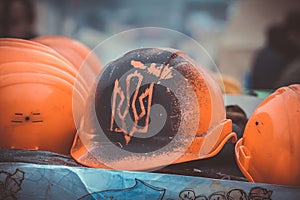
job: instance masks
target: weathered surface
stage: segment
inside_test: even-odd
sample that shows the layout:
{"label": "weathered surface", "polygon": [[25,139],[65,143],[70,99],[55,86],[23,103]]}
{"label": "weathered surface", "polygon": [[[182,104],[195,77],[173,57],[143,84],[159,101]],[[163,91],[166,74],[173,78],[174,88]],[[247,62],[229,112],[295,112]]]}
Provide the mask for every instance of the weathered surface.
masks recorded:
{"label": "weathered surface", "polygon": [[9,149],[0,149],[0,162],[7,162],[16,163],[18,162],[27,163],[53,165],[77,166],[81,166],[81,165],[75,162],[72,158],[68,156],[50,152],[46,151],[27,150]]}
{"label": "weathered surface", "polygon": [[[237,167],[234,160],[226,159],[224,161],[224,156],[225,150],[216,157],[204,160],[193,161],[180,164],[172,165],[166,167],[154,172],[169,174],[175,174],[189,176],[204,177],[217,179],[238,180],[242,181],[246,181]],[[8,162],[11,163],[29,163],[47,165],[59,165],[75,167],[84,167],[76,162],[73,158],[68,156],[45,151],[31,151],[27,150],[7,149],[0,149],[0,163]]]}

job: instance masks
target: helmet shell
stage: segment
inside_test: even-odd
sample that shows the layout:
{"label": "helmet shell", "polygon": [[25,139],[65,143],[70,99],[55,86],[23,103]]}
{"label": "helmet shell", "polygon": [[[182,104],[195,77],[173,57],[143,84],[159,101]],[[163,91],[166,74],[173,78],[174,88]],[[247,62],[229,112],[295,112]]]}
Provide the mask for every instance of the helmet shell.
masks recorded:
{"label": "helmet shell", "polygon": [[[176,163],[206,158],[216,155],[230,138],[236,139],[236,135],[231,130],[231,121],[226,119],[224,105],[221,91],[218,85],[206,70],[200,66],[183,52],[174,49],[164,48],[143,48],[130,51],[118,59],[106,65],[102,73],[98,76],[97,81],[87,103],[86,113],[82,121],[82,125],[74,142],[71,154],[78,162],[88,166],[109,168],[108,164],[119,162],[124,164],[121,169],[138,170],[158,167],[169,163],[164,163],[173,152],[179,151],[179,155],[171,163]],[[114,159],[110,152],[105,159],[100,156],[106,156],[103,152],[108,150],[102,147],[110,143],[116,147],[129,152],[129,156],[125,158],[118,157]],[[154,135],[151,131],[151,126],[156,127]],[[143,162],[136,158],[143,155]],[[160,105],[164,111],[158,109],[155,105]],[[107,139],[107,141],[99,141],[98,138]],[[129,159],[133,154],[138,157]],[[186,137],[189,142],[183,142]],[[181,146],[180,150],[175,148]],[[104,159],[108,163],[103,163]]]}
{"label": "helmet shell", "polygon": [[57,77],[45,74],[29,73],[15,73],[0,76],[0,108],[1,112],[0,125],[0,131],[1,137],[0,144],[1,148],[35,149],[50,151],[63,154],[68,154],[75,134],[75,129],[72,112],[72,98],[73,86],[66,81]]}
{"label": "helmet shell", "polygon": [[235,151],[237,162],[241,170],[248,180],[254,182],[259,182],[275,184],[300,186],[300,84],[280,88],[273,93],[262,102],[255,110],[247,123],[243,138],[239,140],[235,147]]}

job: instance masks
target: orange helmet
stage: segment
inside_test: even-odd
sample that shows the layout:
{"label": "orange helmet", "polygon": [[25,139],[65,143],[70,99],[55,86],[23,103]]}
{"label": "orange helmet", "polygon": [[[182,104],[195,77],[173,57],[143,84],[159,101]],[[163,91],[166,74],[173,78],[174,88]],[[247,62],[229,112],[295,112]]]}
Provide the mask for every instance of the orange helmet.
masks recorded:
{"label": "orange helmet", "polygon": [[80,163],[90,167],[95,167],[132,170],[142,170],[160,167],[170,164],[211,157],[217,154],[229,139],[236,140],[236,134],[232,132],[231,120],[226,119],[225,110],[221,91],[218,85],[206,70],[198,65],[184,53],[174,49],[150,48],[132,50],[122,57],[108,64],[97,79],[97,83],[91,93],[87,102],[85,115],[81,118],[81,122],[71,152],[72,157]]}
{"label": "orange helmet", "polygon": [[[75,129],[72,112],[72,98],[73,86],[68,82],[60,78],[46,74],[30,73],[13,73],[0,75],[0,108],[1,112],[0,125],[0,132],[1,136],[0,145],[1,148],[10,148],[33,149],[46,150],[64,154],[68,154],[70,149],[73,138],[75,133]],[[77,101],[84,101],[82,98]]]}
{"label": "orange helmet", "polygon": [[243,138],[238,141],[235,148],[236,159],[240,169],[250,182],[261,182],[274,184],[300,186],[300,84],[280,88],[264,100],[256,109],[250,118],[246,126]]}
{"label": "orange helmet", "polygon": [[17,38],[0,38],[0,45],[3,46],[7,46],[22,47],[31,49],[41,51],[52,54],[55,56],[57,56],[65,60],[65,58],[52,49],[47,46],[37,42],[30,40],[21,39]]}
{"label": "orange helmet", "polygon": [[[241,94],[242,92],[242,88],[240,83],[233,77],[228,75],[222,74],[221,76],[215,75],[213,75],[213,77],[216,81],[219,85],[220,84],[222,91],[222,93],[227,94]],[[223,85],[224,87],[224,88],[222,87]]]}
{"label": "orange helmet", "polygon": [[90,48],[86,46],[82,43],[74,39],[62,36],[51,35],[49,36],[45,36],[37,37],[32,40],[48,46],[55,50],[62,55],[71,62],[78,71],[85,60],[91,67],[91,69],[94,73],[98,74],[102,64],[101,63],[99,59],[92,53]]}
{"label": "orange helmet", "polygon": [[1,46],[1,41],[0,44],[0,53],[6,56],[2,56],[0,60],[0,63],[13,62],[21,61],[26,62],[37,62],[46,64],[57,67],[57,68],[61,68],[63,69],[75,77],[76,77],[77,73],[77,71],[73,68],[71,63],[65,62],[67,60],[63,60],[58,57],[54,56],[50,54],[39,50],[35,50],[27,48],[10,46]]}
{"label": "orange helmet", "polygon": [[[54,50],[46,46],[33,41],[28,41],[24,42],[20,39],[0,39],[0,54],[3,55],[0,60],[0,64],[10,62],[32,62],[44,64],[49,65],[55,68],[58,68],[68,73],[74,77],[78,77],[73,81],[77,80],[76,83],[85,88],[87,93],[89,86],[88,88],[86,81],[80,76],[79,76],[77,71],[72,64]],[[75,82],[72,83],[75,84]]]}
{"label": "orange helmet", "polygon": [[91,50],[90,48],[86,46],[82,43],[77,40],[62,36],[49,35],[51,36],[43,36],[35,38],[34,41],[35,41],[48,46],[55,50],[63,56],[72,63],[75,68],[79,71],[82,66],[80,74],[87,83],[87,85],[91,85],[94,83],[90,80],[94,80],[101,70],[102,69],[102,65],[100,61],[97,57]]}
{"label": "orange helmet", "polygon": [[[46,46],[36,42],[19,39],[10,38],[0,39],[0,52],[2,56],[0,60],[0,108],[1,112],[0,127],[0,132],[2,139],[0,142],[0,148],[7,148],[36,149],[52,151],[59,153],[68,154],[75,132],[75,127],[74,120],[72,113],[72,104],[78,107],[84,107],[85,99],[87,95],[87,87],[85,81],[79,76],[77,76],[77,72],[69,61],[52,49]],[[74,87],[75,80],[77,84],[75,90]]]}
{"label": "orange helmet", "polygon": [[[54,76],[62,79],[73,85],[76,80],[76,78],[63,70],[46,64],[31,62],[7,62],[9,63],[0,64],[0,75],[18,73],[29,73],[46,74]],[[85,87],[80,84],[75,88],[80,92],[80,93],[84,98],[88,95]]]}
{"label": "orange helmet", "polygon": [[[35,59],[35,61],[43,61],[43,59],[40,59],[33,53],[38,52],[42,52],[44,56],[46,54],[47,54],[57,60],[58,58],[62,64],[63,62],[65,66],[67,63],[67,65],[72,66],[72,64],[65,58],[57,52],[51,48],[47,46],[37,42],[33,41],[15,38],[0,38],[0,47],[12,47],[20,52],[25,50],[23,49],[26,49],[32,51],[32,55],[30,56],[31,60],[33,56]],[[6,60],[10,60],[11,58],[12,57],[6,58],[2,57],[1,62],[3,62]],[[13,61],[17,61],[19,59],[17,58]],[[49,59],[46,59],[45,62],[49,61]],[[21,50],[17,48],[21,48],[23,50]],[[15,53],[18,55],[21,53]],[[76,70],[73,70],[73,72],[76,72]],[[25,59],[27,58],[24,55]]]}

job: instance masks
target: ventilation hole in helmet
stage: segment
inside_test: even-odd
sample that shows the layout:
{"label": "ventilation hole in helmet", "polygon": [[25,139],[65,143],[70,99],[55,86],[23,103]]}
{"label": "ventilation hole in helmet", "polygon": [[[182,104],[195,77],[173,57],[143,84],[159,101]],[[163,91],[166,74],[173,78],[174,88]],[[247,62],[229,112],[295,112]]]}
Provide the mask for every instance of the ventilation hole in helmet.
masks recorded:
{"label": "ventilation hole in helmet", "polygon": [[24,115],[21,113],[15,113],[15,115],[14,119],[11,120],[11,122],[16,123],[22,123],[23,121],[23,119],[21,117]]}
{"label": "ventilation hole in helmet", "polygon": [[11,122],[16,123],[22,123],[22,121],[18,120],[11,120]]}
{"label": "ventilation hole in helmet", "polygon": [[259,123],[257,120],[255,123],[256,126],[260,124]]}
{"label": "ventilation hole in helmet", "polygon": [[32,120],[33,123],[43,122],[43,120]]}
{"label": "ventilation hole in helmet", "polygon": [[28,117],[27,115],[25,118],[25,121],[29,121],[30,119],[29,115]]}

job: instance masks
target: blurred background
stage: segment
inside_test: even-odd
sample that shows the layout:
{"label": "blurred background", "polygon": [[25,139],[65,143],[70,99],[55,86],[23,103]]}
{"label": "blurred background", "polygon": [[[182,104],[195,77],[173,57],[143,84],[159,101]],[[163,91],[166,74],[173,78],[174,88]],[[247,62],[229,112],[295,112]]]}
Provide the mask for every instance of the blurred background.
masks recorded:
{"label": "blurred background", "polygon": [[[201,44],[207,51],[223,75],[229,75],[238,81],[243,88],[252,88],[253,84],[251,79],[254,64],[258,53],[268,42],[268,32],[271,26],[275,24],[283,24],[290,12],[300,11],[300,5],[299,0],[162,0],[153,0],[149,1],[143,0],[129,0],[125,1],[121,0],[33,0],[35,14],[31,22],[32,33],[30,37],[45,35],[61,35],[74,38],[93,48],[102,41],[119,32],[138,27],[154,26],[172,29],[185,34],[191,37]],[[6,15],[23,15],[16,6],[11,10],[0,4],[0,9],[3,9],[1,19],[1,24],[7,22]],[[13,18],[14,20],[10,24],[18,23],[18,17]],[[276,86],[266,86],[266,88],[271,89]],[[2,24],[2,31],[7,28]],[[263,74],[263,76],[270,76],[270,74]],[[22,13],[26,16],[27,13]],[[7,0],[0,0],[3,2]]]}

